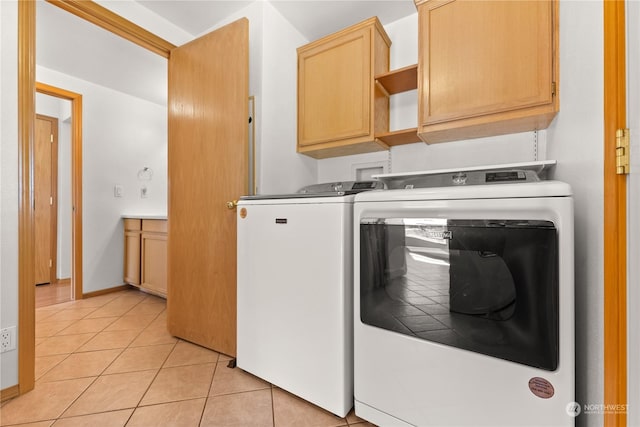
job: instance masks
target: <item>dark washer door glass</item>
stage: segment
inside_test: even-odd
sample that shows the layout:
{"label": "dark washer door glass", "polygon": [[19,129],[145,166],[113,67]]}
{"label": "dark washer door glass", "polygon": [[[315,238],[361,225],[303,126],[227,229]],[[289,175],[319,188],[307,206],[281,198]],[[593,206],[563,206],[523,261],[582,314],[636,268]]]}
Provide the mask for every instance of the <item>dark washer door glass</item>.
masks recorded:
{"label": "dark washer door glass", "polygon": [[360,310],[362,323],[399,333],[552,371],[558,365],[558,270],[557,233],[553,222],[534,220],[477,220],[390,218],[382,219],[364,218],[360,226]]}

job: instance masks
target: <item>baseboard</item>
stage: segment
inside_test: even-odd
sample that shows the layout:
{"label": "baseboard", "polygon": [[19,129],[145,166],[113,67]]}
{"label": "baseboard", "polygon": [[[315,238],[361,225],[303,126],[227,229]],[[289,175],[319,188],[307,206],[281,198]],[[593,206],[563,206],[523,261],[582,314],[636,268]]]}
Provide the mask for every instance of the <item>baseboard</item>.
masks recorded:
{"label": "baseboard", "polygon": [[60,285],[69,285],[71,283],[71,279],[69,278],[58,278],[57,280],[57,284]]}
{"label": "baseboard", "polygon": [[94,297],[120,291],[127,290],[133,288],[132,286],[126,284],[124,285],[118,286],[110,288],[100,290],[86,293],[83,293],[82,297],[83,299],[88,298]]}
{"label": "baseboard", "polygon": [[7,400],[11,399],[20,395],[20,391],[19,386],[17,383],[16,385],[0,390],[0,402],[3,402]]}

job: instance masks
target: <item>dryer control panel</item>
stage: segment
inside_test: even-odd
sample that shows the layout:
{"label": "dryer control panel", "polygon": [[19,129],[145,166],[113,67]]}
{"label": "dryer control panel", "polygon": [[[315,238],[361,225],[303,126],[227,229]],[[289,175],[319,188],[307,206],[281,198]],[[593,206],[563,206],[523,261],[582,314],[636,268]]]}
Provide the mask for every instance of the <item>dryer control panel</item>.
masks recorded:
{"label": "dryer control panel", "polygon": [[389,189],[406,189],[474,185],[499,184],[527,182],[536,182],[541,180],[534,171],[528,170],[519,170],[482,171],[465,171],[433,174],[402,176],[398,176],[390,178],[385,178],[385,183]]}
{"label": "dryer control panel", "polygon": [[546,178],[546,171],[555,166],[556,162],[552,160],[548,161],[541,161],[495,165],[464,167],[453,169],[445,169],[415,172],[386,174],[372,176],[384,183],[388,189],[406,189],[477,185],[537,182]]}

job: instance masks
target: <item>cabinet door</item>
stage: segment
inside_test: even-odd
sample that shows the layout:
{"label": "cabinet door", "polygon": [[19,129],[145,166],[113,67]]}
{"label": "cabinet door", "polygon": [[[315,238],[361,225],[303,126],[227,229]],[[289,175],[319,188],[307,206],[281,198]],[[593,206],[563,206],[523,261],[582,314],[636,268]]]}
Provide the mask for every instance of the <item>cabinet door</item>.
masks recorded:
{"label": "cabinet door", "polygon": [[[420,35],[420,61],[419,80],[421,125],[431,125],[455,120],[476,118],[493,114],[546,107],[544,111],[531,111],[532,115],[558,111],[554,101],[555,62],[554,27],[554,1],[429,1],[419,5]],[[487,122],[499,120],[488,118]],[[532,123],[534,129],[540,124]]]}
{"label": "cabinet door", "polygon": [[142,247],[142,259],[141,264],[142,268],[141,275],[141,287],[166,296],[167,292],[167,236],[164,234],[152,234],[142,233],[141,241]]}
{"label": "cabinet door", "polygon": [[371,57],[371,28],[363,28],[356,31],[348,32],[327,42],[311,44],[308,49],[299,49],[298,62],[298,145],[302,147],[332,141],[348,140],[354,138],[371,139],[373,135],[371,123],[371,89],[373,80]]}
{"label": "cabinet door", "polygon": [[124,281],[129,284],[138,286],[140,283],[140,262],[141,258],[140,249],[140,231],[125,231],[124,237],[125,241],[124,273]]}

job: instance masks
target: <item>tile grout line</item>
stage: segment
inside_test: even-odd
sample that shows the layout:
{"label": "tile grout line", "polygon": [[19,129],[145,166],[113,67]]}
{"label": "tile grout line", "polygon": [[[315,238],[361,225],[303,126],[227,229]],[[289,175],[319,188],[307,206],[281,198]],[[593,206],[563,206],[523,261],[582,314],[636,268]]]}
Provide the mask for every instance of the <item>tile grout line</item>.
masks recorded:
{"label": "tile grout line", "polygon": [[[65,412],[67,412],[71,406],[77,402],[84,393],[98,380],[99,376],[97,376],[93,378],[93,379],[82,392],[77,395],[75,399],[74,399],[57,415],[55,419],[54,424],[60,419],[61,419]],[[69,354],[70,357],[73,353],[75,352],[73,352]],[[91,377],[87,377],[85,378],[89,378]]]}
{"label": "tile grout line", "polygon": [[271,398],[272,416],[272,423],[273,427],[276,427],[275,412],[275,404],[273,392],[274,388],[272,383],[272,385],[270,389]]}
{"label": "tile grout line", "polygon": [[[200,365],[204,363],[197,363],[193,361],[195,359],[183,360],[188,363],[169,367],[165,364],[167,364],[171,355],[175,352],[182,340],[176,338],[170,349],[148,385],[135,405],[131,407],[98,411],[87,414],[80,414],[65,418],[63,419],[75,418],[99,414],[110,413],[126,410],[132,410],[125,422],[125,425],[131,422],[135,413],[138,408],[144,408],[180,402],[200,400],[200,397],[183,398],[164,402],[159,402],[141,406],[141,403],[158,377],[161,370],[166,369]],[[115,349],[107,349],[89,350],[95,351],[118,350],[118,354],[114,358],[68,406],[62,409],[62,411],[56,418],[52,420],[54,422],[61,419],[65,412],[81,398],[95,383],[100,378],[111,374],[104,374],[126,350],[136,348],[152,347],[160,344],[156,343],[152,344],[140,345],[134,347],[133,343],[143,335],[145,331],[149,331],[153,324],[161,317],[166,314],[166,307],[160,311],[155,313],[149,313],[151,320],[140,330],[135,335],[125,346]],[[261,390],[270,389],[272,416],[272,425],[275,427],[276,423],[274,395],[274,386],[267,381],[268,386],[263,389],[226,392],[216,396],[210,396],[213,390],[214,382],[219,369],[218,364],[226,362],[220,360],[222,355],[214,351],[217,355],[214,360],[214,365],[210,383],[208,389],[200,415],[199,423],[201,426],[204,421],[204,415],[208,404],[211,404],[215,397],[222,396],[245,394]],[[132,316],[132,311],[142,306],[146,301],[153,302],[153,296],[140,299],[125,312],[117,316],[106,316],[117,318],[111,322],[99,331],[93,333],[93,337],[91,339],[102,332],[114,323],[126,316]],[[109,300],[99,306],[79,319],[73,319],[74,323],[84,319],[109,304],[118,301],[127,304],[128,295],[134,295],[131,293],[126,294]],[[78,351],[84,344],[65,357],[65,358],[43,373],[41,377],[43,377],[49,372],[73,354],[80,354],[89,351]],[[346,417],[343,419],[344,423],[339,426],[345,426],[350,425]],[[60,333],[72,326],[70,325],[60,331],[56,332],[56,337]],[[142,308],[141,313],[136,313],[136,315],[147,315]],[[130,372],[150,371],[148,369],[143,369]],[[156,311],[154,307],[152,310],[151,304],[149,310]],[[153,342],[152,338],[149,342]],[[213,362],[205,362],[208,364]],[[224,369],[221,365],[220,369]],[[197,415],[197,412],[192,415]]]}
{"label": "tile grout line", "polygon": [[[86,391],[96,382],[99,377],[100,376],[96,376],[87,386],[82,392],[78,394],[75,399],[60,412],[56,417],[54,424],[58,421],[57,420],[61,419],[64,414],[72,405],[76,403],[81,396],[83,396]],[[100,308],[107,304],[106,303],[99,307]],[[74,353],[75,353],[75,351],[71,353],[70,352],[69,356]],[[82,345],[77,348],[79,349]],[[97,309],[93,311],[95,311],[99,308],[95,308]],[[97,335],[97,333],[93,335]],[[114,300],[117,299],[116,297]],[[89,315],[90,313],[86,314]],[[78,300],[73,300],[76,301]]]}
{"label": "tile grout line", "polygon": [[[125,424],[129,424],[128,423],[135,413],[137,409],[141,407],[140,404],[158,376],[162,368],[161,366],[160,368],[158,368],[153,378],[149,383],[147,387],[136,404],[129,418]],[[175,349],[175,344],[174,347]]]}
{"label": "tile grout line", "polygon": [[[175,349],[179,341],[178,339],[173,345],[172,349],[168,352],[166,357],[160,366],[157,370],[153,378],[145,390],[142,394],[135,407],[130,417],[131,418],[136,411],[140,404],[158,376],[163,367],[170,355]],[[164,310],[155,316],[153,320],[144,328],[140,332],[127,346],[123,352],[127,349],[136,347],[131,347],[131,344],[159,317]],[[128,419],[127,423],[130,421]],[[123,316],[127,314],[125,313]]]}
{"label": "tile grout line", "polygon": [[[70,354],[66,354],[66,357],[52,366],[44,372],[37,378],[35,378],[36,385],[47,373],[48,373],[54,369],[56,367],[69,358],[73,353],[68,353]],[[48,357],[55,356],[57,355],[53,355],[49,356],[39,356],[42,357]]]}
{"label": "tile grout line", "polygon": [[[66,354],[66,357],[55,364],[48,369],[40,375],[40,377],[36,379],[36,382],[44,377],[48,373],[58,366],[66,360],[80,348],[83,344],[79,348],[70,353]],[[73,325],[78,320],[82,320],[83,318],[75,320],[71,320],[72,324],[64,328],[53,335],[48,337],[45,337],[45,341],[51,337],[60,336],[59,333],[65,330]],[[48,318],[66,309],[62,308],[44,319],[40,319],[41,323]],[[36,308],[36,311],[45,307],[50,307],[58,304],[52,304],[54,305],[40,307]],[[66,301],[60,304],[66,304],[70,302],[74,302],[78,300],[69,300],[71,301]],[[102,307],[108,303],[106,303],[98,307],[96,307],[94,311]],[[55,354],[51,355],[39,356],[41,357],[56,356]],[[94,312],[86,313],[85,317],[86,316]],[[47,309],[42,311],[48,311]],[[69,408],[65,408],[65,410]],[[97,331],[96,336],[98,332]]]}
{"label": "tile grout line", "polygon": [[205,401],[201,411],[200,418],[197,426],[201,426],[201,425],[203,421],[205,411],[210,400],[213,396],[211,396],[211,392],[213,387],[214,378],[218,368],[218,365],[220,361],[220,353],[216,352],[218,355],[214,364],[214,369],[212,375],[211,381],[208,389],[207,394],[205,397]]}
{"label": "tile grout line", "polygon": [[[57,415],[54,421],[54,424],[58,420],[63,419],[63,416],[68,409],[76,403],[80,397],[84,395],[89,388],[102,376],[102,374],[98,374],[100,375],[94,377],[93,381],[90,382],[84,390],[80,393],[76,397],[70,404],[63,408],[61,412]],[[123,296],[115,298],[114,298],[110,300],[104,304],[95,308],[95,309],[88,313],[86,315],[79,319],[74,319],[73,322],[75,322],[86,318],[86,316],[87,316],[103,307],[112,302],[121,298]],[[81,345],[78,348],[66,356],[68,357],[62,360],[65,360],[72,355],[70,354],[82,353],[76,351],[81,348],[85,343]],[[131,307],[128,311],[117,317],[120,318],[122,317],[136,306],[141,303],[144,299]],[[125,350],[128,346],[123,349],[122,348],[119,354],[116,358]],[[91,339],[92,339],[100,332],[96,332]],[[91,414],[82,414],[78,416],[91,415],[93,414]],[[146,327],[140,331],[141,334],[144,329],[147,329],[146,328]],[[58,366],[62,361],[55,365],[56,366]],[[159,314],[153,319],[155,320],[159,315]],[[108,367],[101,371],[104,372]],[[103,411],[106,412],[115,412],[113,411]],[[134,410],[131,415],[131,417],[134,411],[135,413],[135,407]],[[90,377],[82,377],[85,378],[92,378]],[[79,378],[75,378],[71,380],[74,380]],[[74,418],[72,417],[65,417],[68,418]],[[123,408],[126,409],[131,409],[129,408]],[[50,421],[48,420],[42,420],[45,421]],[[62,381],[66,381],[64,380],[59,380]],[[75,300],[73,301],[77,301],[79,300]],[[108,327],[107,325],[105,328]],[[46,371],[49,372],[50,370]],[[46,375],[46,372],[45,374],[42,375]],[[109,366],[111,365],[110,363]],[[97,412],[100,413],[102,412]]]}

